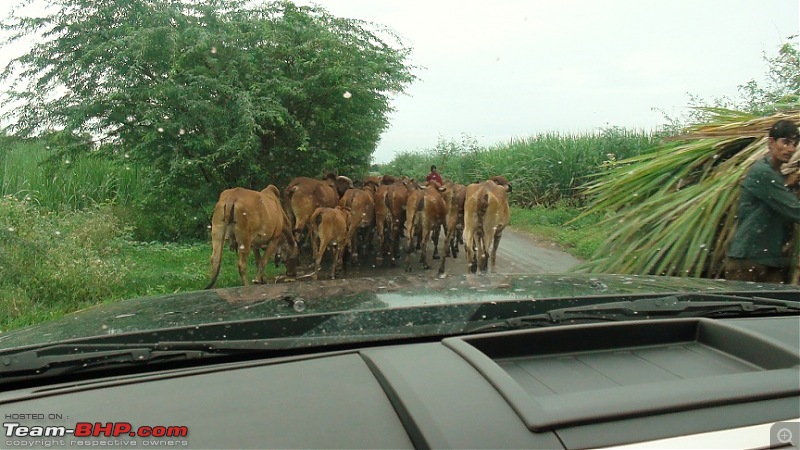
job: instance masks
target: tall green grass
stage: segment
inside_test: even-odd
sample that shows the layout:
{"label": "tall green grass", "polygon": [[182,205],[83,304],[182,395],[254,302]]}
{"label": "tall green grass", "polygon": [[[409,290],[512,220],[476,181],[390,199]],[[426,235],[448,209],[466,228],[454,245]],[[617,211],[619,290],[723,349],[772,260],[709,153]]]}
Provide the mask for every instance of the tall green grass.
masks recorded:
{"label": "tall green grass", "polygon": [[124,162],[124,154],[120,162],[102,158],[90,154],[77,159],[62,159],[48,163],[55,154],[49,147],[35,140],[22,141],[5,138],[0,141],[0,196],[10,195],[36,205],[46,210],[53,211],[79,210],[87,207],[105,203],[113,203],[120,206],[131,205],[137,198],[141,199],[144,175],[139,167]]}
{"label": "tall green grass", "polygon": [[[129,230],[108,205],[92,206],[81,211],[53,213],[45,211],[32,203],[9,196],[0,197],[0,332],[53,319],[82,308],[128,298],[202,289],[209,281],[211,247],[209,242],[179,243],[144,243],[132,241]],[[217,287],[240,286],[235,252],[225,251]],[[248,276],[254,277],[256,272],[255,262],[251,256]],[[273,276],[285,269],[268,266],[267,275]]]}
{"label": "tall green grass", "polygon": [[431,165],[436,165],[444,177],[465,184],[485,180],[494,175],[504,175],[514,187],[509,201],[519,206],[528,207],[535,205],[554,205],[564,202],[579,205],[585,203],[576,189],[590,180],[591,175],[598,172],[605,162],[622,159],[649,152],[660,140],[660,136],[654,133],[616,128],[610,128],[597,133],[569,134],[545,133],[529,137],[516,139],[487,148],[478,146],[473,139],[463,138],[460,142],[441,140],[434,149],[402,153],[395,160],[381,167],[384,173],[408,175],[423,180]]}

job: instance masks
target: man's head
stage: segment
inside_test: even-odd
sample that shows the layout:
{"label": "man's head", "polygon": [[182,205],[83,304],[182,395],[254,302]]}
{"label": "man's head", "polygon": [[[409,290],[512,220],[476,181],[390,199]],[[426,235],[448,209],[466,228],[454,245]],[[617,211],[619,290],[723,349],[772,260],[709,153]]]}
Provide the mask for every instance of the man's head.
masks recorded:
{"label": "man's head", "polygon": [[436,166],[434,165],[433,164],[430,168],[431,172],[435,172],[436,170]]}
{"label": "man's head", "polygon": [[769,131],[768,136],[769,140],[768,144],[772,165],[777,169],[782,164],[788,162],[796,150],[800,136],[797,124],[788,120],[779,120],[773,124]]}

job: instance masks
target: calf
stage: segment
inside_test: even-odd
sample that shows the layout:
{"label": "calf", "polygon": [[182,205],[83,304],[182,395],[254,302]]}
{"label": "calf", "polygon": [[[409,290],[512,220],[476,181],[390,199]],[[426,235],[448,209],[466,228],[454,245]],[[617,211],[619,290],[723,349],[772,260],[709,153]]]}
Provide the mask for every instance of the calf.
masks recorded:
{"label": "calf", "polygon": [[328,172],[322,180],[304,177],[297,177],[284,189],[284,206],[286,213],[293,225],[296,240],[301,243],[303,233],[309,228],[308,222],[311,216],[318,207],[335,207],[338,203],[340,196],[348,189],[353,187],[353,181],[343,176],[337,176]]}
{"label": "calf", "polygon": [[333,258],[331,274],[331,279],[335,278],[337,268],[343,265],[343,253],[348,244],[347,237],[351,222],[351,213],[346,207],[338,206],[334,208],[320,207],[315,210],[310,219],[310,233],[315,261],[315,270],[312,277],[316,280],[321,269],[321,262],[325,252],[330,246],[333,250]]}
{"label": "calf", "polygon": [[[281,244],[287,244],[289,251],[286,260],[287,276],[295,277],[299,252],[296,242],[292,234],[289,220],[280,204],[278,189],[272,184],[260,192],[242,188],[229,189],[222,192],[213,212],[211,237],[212,241],[211,272],[211,280],[206,290],[214,287],[218,277],[221,263],[223,246],[226,239],[230,240],[231,246],[238,252],[238,270],[243,285],[248,285],[247,272],[247,262],[250,250],[254,250],[258,271],[256,283],[264,283],[264,269],[267,262]],[[263,257],[260,250],[264,250]]]}
{"label": "calf", "polygon": [[377,188],[377,184],[372,180],[366,180],[363,189],[348,189],[339,201],[339,206],[345,207],[349,209],[351,216],[351,224],[348,232],[348,236],[347,240],[349,244],[350,254],[350,261],[354,264],[359,263],[359,254],[366,256],[369,252],[372,246],[372,242],[375,232],[375,213],[374,194]]}
{"label": "calf", "polygon": [[375,208],[375,231],[377,239],[377,246],[376,265],[380,266],[383,262],[383,256],[386,254],[391,254],[389,248],[385,245],[390,242],[387,238],[390,221],[389,209],[387,205],[387,197],[389,186],[395,182],[395,179],[389,175],[384,175],[373,196]]}
{"label": "calf", "polygon": [[[445,224],[447,209],[441,194],[446,188],[440,187],[436,182],[431,182],[424,189],[416,190],[410,194],[407,203],[405,229],[407,240],[406,265],[406,271],[411,271],[410,259],[416,244],[415,239],[420,235],[419,246],[421,251],[420,262],[425,270],[431,267],[427,264],[427,244],[433,234],[433,258],[438,260],[438,236],[441,229]],[[443,274],[446,258],[442,258],[438,274]]]}
{"label": "calf", "polygon": [[419,190],[419,184],[414,180],[407,177],[403,177],[396,180],[394,184],[390,185],[385,196],[385,202],[388,211],[389,231],[389,254],[391,265],[395,266],[395,261],[399,253],[401,233],[403,226],[406,221],[406,210],[410,193]]}
{"label": "calf", "polygon": [[443,185],[446,189],[442,194],[447,207],[446,224],[445,228],[447,232],[445,248],[445,257],[451,256],[456,259],[459,249],[459,244],[463,242],[464,214],[464,207],[466,192],[466,186],[449,181]]}
{"label": "calf", "polygon": [[496,272],[495,262],[497,249],[501,239],[503,229],[509,224],[510,216],[507,193],[511,191],[511,185],[502,177],[493,177],[489,180],[481,183],[470,184],[466,190],[464,221],[464,242],[469,272],[474,273],[479,269],[485,272],[490,260],[492,273]]}

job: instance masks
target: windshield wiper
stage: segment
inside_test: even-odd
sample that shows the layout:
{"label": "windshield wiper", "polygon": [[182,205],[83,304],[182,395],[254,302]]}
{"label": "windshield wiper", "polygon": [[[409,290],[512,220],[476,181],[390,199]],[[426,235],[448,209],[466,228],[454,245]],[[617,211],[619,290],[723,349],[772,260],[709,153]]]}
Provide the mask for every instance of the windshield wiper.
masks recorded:
{"label": "windshield wiper", "polygon": [[0,378],[44,375],[57,375],[100,367],[122,365],[135,365],[201,358],[212,356],[220,356],[218,352],[201,349],[165,348],[159,344],[77,344],[59,344],[13,353],[0,354]]}
{"label": "windshield wiper", "polygon": [[55,376],[103,368],[142,365],[238,355],[257,355],[267,353],[271,354],[300,347],[308,348],[338,344],[346,341],[347,336],[299,336],[291,337],[239,340],[170,341],[162,341],[150,343],[116,343],[112,344],[92,343],[56,344],[15,352],[0,353],[0,383],[23,377]]}
{"label": "windshield wiper", "polygon": [[499,320],[488,323],[480,323],[476,326],[465,328],[464,333],[474,333],[569,324],[611,321],[638,320],[684,317],[741,317],[757,315],[790,314],[800,314],[800,306],[795,302],[767,299],[752,299],[737,301],[728,300],[712,301],[691,301],[681,300],[680,296],[673,296],[650,298],[569,308],[554,309],[542,314],[528,315]]}

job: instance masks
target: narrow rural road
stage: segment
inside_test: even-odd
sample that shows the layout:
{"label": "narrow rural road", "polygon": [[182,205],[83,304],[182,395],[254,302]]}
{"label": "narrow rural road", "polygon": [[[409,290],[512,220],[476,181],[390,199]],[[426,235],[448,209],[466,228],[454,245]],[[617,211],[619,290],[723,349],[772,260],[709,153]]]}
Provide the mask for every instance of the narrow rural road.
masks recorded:
{"label": "narrow rural road", "polygon": [[[562,251],[554,244],[535,237],[521,231],[510,228],[504,230],[498,251],[496,265],[497,273],[564,273],[582,261]],[[384,277],[407,275],[404,269],[404,260],[400,260],[395,267],[375,267],[369,264],[365,264],[361,266],[348,266],[343,278]],[[436,277],[440,260],[431,260],[432,248],[429,247],[428,256],[431,269],[423,270],[419,263],[419,251],[412,256],[412,274]],[[458,257],[454,259],[448,258],[446,262],[446,273],[450,275],[459,275],[467,273],[467,266],[462,247]],[[320,279],[326,279],[330,269],[324,262]],[[442,254],[442,241],[439,248]]]}

